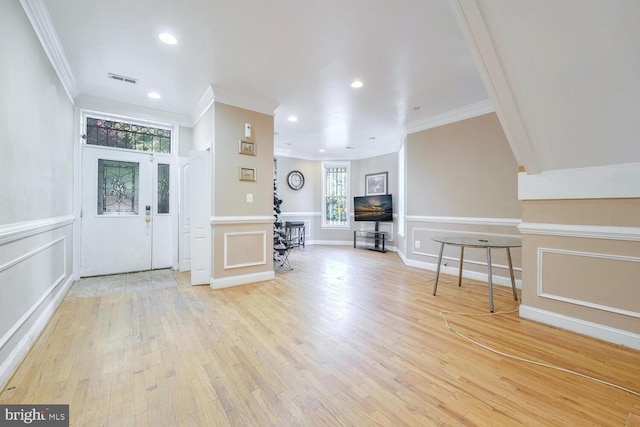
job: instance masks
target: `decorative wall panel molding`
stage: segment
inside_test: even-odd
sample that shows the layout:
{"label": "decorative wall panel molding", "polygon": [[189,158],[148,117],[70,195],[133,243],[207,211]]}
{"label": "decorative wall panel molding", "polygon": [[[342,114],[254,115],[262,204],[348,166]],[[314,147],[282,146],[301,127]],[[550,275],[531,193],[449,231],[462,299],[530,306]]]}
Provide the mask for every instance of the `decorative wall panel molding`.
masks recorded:
{"label": "decorative wall panel molding", "polygon": [[[265,265],[267,261],[267,248],[266,231],[250,231],[248,232],[236,232],[224,233],[224,269],[228,269],[241,268],[260,265]],[[251,246],[258,247],[260,255],[259,259],[250,260],[250,259],[243,260],[242,262],[231,263],[229,254],[233,245],[236,245],[240,247],[246,247],[247,245]],[[250,256],[251,252],[243,251],[243,255]]]}
{"label": "decorative wall panel molding", "polygon": [[0,387],[5,383],[45,327],[66,293],[73,283],[73,276],[69,270],[70,264],[73,215],[0,226],[0,285],[4,310],[0,316]]}
{"label": "decorative wall panel molding", "polygon": [[[572,256],[586,258],[585,263],[592,264],[598,260],[607,260],[613,263],[633,263],[632,265],[636,267],[636,273],[632,277],[640,277],[640,258],[628,256],[588,252],[540,247],[537,251],[537,295],[540,297],[604,311],[637,318],[640,318],[640,312],[631,310],[621,307],[616,307],[582,299],[577,296],[560,295],[549,289],[547,289],[549,285],[544,282],[545,265],[544,258],[545,255]],[[610,285],[606,288],[606,292],[616,292]],[[635,302],[630,302],[622,297],[626,303],[638,305]],[[615,271],[615,266],[610,268]],[[625,267],[621,265],[617,267]]]}
{"label": "decorative wall panel molding", "polygon": [[[49,258],[54,259],[59,258],[62,262],[58,265],[53,265],[49,272],[50,276],[47,280],[48,285],[45,291],[31,306],[28,310],[24,312],[4,334],[0,339],[0,348],[2,348],[7,342],[32,315],[39,307],[42,303],[64,279],[67,275],[66,266],[66,241],[65,237],[61,237],[52,241],[18,257],[0,266],[0,278],[5,278],[9,274],[9,270],[15,268],[21,264],[24,265],[24,270],[30,270],[37,266],[37,259],[38,255],[49,255]],[[0,280],[0,282],[4,282],[6,287],[10,280]],[[28,265],[22,263],[30,263],[35,265]],[[32,284],[25,282],[27,286]]]}

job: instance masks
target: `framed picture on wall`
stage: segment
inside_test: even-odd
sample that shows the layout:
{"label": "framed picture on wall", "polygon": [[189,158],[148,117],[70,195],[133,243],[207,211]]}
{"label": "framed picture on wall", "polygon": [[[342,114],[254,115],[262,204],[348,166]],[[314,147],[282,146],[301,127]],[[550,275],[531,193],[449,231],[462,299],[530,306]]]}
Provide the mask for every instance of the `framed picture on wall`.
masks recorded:
{"label": "framed picture on wall", "polygon": [[240,140],[239,143],[239,152],[240,154],[256,156],[256,146],[255,142],[253,142],[246,140]]}
{"label": "framed picture on wall", "polygon": [[380,172],[382,173],[369,174],[365,175],[365,195],[369,196],[372,195],[384,195],[388,194],[387,182],[388,180],[388,172]]}
{"label": "framed picture on wall", "polygon": [[256,181],[256,168],[240,167],[239,178],[242,181]]}

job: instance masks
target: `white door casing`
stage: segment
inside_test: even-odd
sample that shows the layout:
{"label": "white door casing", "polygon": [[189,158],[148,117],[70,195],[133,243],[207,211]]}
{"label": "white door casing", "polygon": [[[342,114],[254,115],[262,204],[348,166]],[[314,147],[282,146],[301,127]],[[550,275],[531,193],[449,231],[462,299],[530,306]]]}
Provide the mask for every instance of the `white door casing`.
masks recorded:
{"label": "white door casing", "polygon": [[187,271],[191,270],[191,244],[190,240],[191,236],[190,232],[191,216],[189,172],[189,159],[181,157],[179,160],[180,176],[180,180],[181,184],[180,188],[179,235],[179,271]]}
{"label": "white door casing", "polygon": [[207,151],[190,151],[188,172],[190,211],[191,215],[190,227],[191,285],[209,285],[211,281],[211,207],[212,203],[210,159],[211,153]]}

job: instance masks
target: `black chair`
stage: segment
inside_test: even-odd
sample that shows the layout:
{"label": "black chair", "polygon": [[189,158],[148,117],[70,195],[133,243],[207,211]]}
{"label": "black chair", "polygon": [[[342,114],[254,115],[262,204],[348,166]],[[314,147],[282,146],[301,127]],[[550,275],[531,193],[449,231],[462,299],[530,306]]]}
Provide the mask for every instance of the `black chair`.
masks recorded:
{"label": "black chair", "polygon": [[274,266],[277,266],[281,268],[286,268],[289,270],[293,270],[289,260],[289,255],[291,250],[293,246],[289,241],[284,240],[274,245]]}

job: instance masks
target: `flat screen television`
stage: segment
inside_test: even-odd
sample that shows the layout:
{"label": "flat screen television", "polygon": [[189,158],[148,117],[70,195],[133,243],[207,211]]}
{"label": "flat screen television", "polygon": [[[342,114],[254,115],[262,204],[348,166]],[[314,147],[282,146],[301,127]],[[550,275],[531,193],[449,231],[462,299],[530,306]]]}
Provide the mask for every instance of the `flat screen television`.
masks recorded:
{"label": "flat screen television", "polygon": [[393,222],[393,214],[392,195],[388,194],[386,195],[364,196],[358,196],[354,197],[354,220],[357,221]]}

